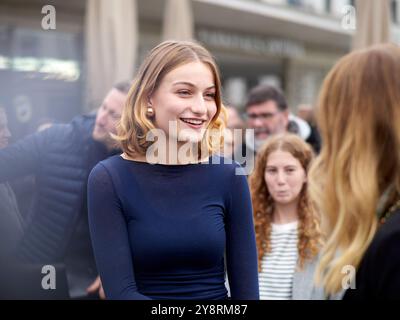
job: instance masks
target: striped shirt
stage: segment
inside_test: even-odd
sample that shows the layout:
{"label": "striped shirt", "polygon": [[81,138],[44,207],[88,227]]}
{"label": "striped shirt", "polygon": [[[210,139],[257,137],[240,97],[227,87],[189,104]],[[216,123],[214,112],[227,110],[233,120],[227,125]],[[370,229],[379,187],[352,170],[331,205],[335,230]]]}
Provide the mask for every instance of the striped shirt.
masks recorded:
{"label": "striped shirt", "polygon": [[261,263],[261,271],[259,274],[260,298],[262,300],[287,300],[292,298],[292,291],[293,279],[298,257],[298,234],[297,229],[298,225],[297,221],[286,224],[272,224],[271,239],[271,252],[263,256]]}

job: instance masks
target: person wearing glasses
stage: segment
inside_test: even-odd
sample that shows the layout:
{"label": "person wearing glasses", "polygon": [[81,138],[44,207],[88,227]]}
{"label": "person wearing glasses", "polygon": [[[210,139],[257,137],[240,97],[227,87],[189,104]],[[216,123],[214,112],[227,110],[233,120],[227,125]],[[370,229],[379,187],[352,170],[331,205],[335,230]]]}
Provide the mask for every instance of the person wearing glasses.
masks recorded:
{"label": "person wearing glasses", "polygon": [[[247,130],[245,137],[245,144],[240,151],[243,155],[243,149],[245,149],[245,155],[247,172],[250,174],[254,165],[254,156],[269,137],[278,134],[288,132],[297,134],[307,141],[311,131],[307,122],[297,117],[290,113],[286,99],[282,92],[278,89],[270,85],[262,84],[250,90],[247,101],[245,105],[247,122],[247,129],[254,129],[254,136],[252,130]],[[238,153],[235,158],[240,159]]]}

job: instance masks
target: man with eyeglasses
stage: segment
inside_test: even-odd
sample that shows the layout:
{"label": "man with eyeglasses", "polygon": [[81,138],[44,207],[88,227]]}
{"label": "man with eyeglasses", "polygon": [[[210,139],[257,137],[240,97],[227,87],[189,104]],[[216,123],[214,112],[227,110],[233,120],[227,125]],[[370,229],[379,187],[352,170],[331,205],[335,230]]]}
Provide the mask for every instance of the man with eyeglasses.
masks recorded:
{"label": "man with eyeglasses", "polygon": [[252,152],[256,153],[263,144],[270,136],[281,133],[288,132],[296,133],[306,140],[310,134],[310,126],[303,120],[290,113],[288,107],[286,100],[282,92],[273,86],[263,84],[257,86],[250,90],[247,101],[245,106],[246,110],[247,128],[254,130],[254,136],[251,130],[246,131],[246,167],[254,167],[248,162],[255,158],[248,155]]}

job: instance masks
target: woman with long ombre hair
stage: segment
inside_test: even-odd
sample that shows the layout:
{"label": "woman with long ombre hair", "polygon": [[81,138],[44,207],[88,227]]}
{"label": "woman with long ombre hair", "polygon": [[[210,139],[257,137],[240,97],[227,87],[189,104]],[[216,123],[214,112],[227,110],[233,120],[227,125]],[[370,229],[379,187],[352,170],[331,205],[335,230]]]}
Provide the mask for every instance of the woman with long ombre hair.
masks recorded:
{"label": "woman with long ombre hair", "polygon": [[322,284],[327,295],[332,295],[343,289],[347,289],[343,299],[400,298],[400,119],[400,48],[392,43],[373,47],[348,54],[337,63],[327,76],[321,89],[317,112],[317,119],[323,142],[322,150],[310,173],[311,194],[323,216],[323,229],[327,235],[326,245],[322,251],[316,282]]}
{"label": "woman with long ombre hair", "polygon": [[249,179],[252,198],[258,253],[258,257],[260,292],[260,299],[322,299],[322,296],[316,296],[317,289],[313,287],[313,274],[317,255],[321,245],[321,235],[319,229],[319,217],[309,199],[308,192],[307,173],[313,158],[313,151],[309,145],[296,135],[289,134],[275,136],[269,139],[258,154],[254,171]]}

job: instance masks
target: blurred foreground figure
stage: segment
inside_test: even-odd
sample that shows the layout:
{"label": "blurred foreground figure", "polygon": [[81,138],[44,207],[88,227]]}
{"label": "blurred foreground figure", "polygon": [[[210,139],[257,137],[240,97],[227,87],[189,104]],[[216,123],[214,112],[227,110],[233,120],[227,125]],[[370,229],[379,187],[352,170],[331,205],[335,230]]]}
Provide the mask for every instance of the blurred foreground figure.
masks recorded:
{"label": "blurred foreground figure", "polygon": [[96,116],[78,116],[70,124],[55,124],[49,128],[27,137],[0,151],[0,183],[30,174],[35,174],[36,191],[33,205],[27,219],[23,237],[17,247],[17,260],[27,265],[50,265],[56,267],[57,283],[68,281],[68,288],[56,285],[57,298],[64,292],[66,298],[87,298],[89,293],[95,296],[103,291],[98,276],[91,246],[87,217],[86,198],[87,178],[91,169],[100,161],[118,152],[116,145],[109,133],[116,133],[116,124],[120,118],[129,87],[129,83],[117,85],[107,94]]}
{"label": "blurred foreground figure", "polygon": [[[40,266],[32,266],[26,268],[16,262],[15,249],[23,234],[23,221],[18,208],[16,198],[13,191],[7,182],[0,184],[0,299],[17,299],[41,297],[46,298],[42,295],[46,291],[40,290],[41,270]],[[0,108],[0,149],[6,148],[11,134],[8,128],[7,117],[4,109]]]}
{"label": "blurred foreground figure", "polygon": [[320,155],[310,173],[310,189],[323,217],[323,224],[327,237],[326,246],[323,250],[317,274],[328,296],[347,288],[343,299],[400,299],[400,105],[400,47],[388,44],[354,52],[342,58],[330,72],[325,80],[320,94],[317,112],[317,120],[321,133],[323,144]]}
{"label": "blurred foreground figure", "polygon": [[224,144],[223,155],[228,158],[230,157],[235,158],[235,153],[240,150],[241,145],[242,146],[244,135],[243,136],[244,127],[244,123],[236,109],[232,107],[226,107],[227,119],[227,123],[225,131],[224,140]]}
{"label": "blurred foreground figure", "polygon": [[[0,183],[0,264],[5,265],[12,254],[19,240],[22,235],[23,225],[22,217],[20,215],[14,193],[8,183]],[[7,123],[7,117],[4,109],[0,108],[0,150],[8,146],[8,140],[11,136]]]}

